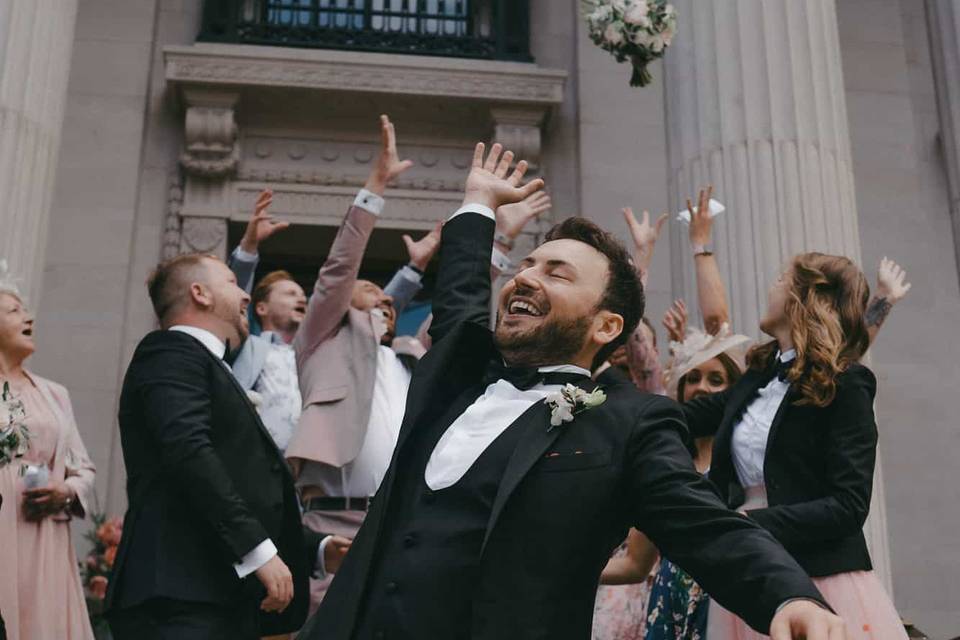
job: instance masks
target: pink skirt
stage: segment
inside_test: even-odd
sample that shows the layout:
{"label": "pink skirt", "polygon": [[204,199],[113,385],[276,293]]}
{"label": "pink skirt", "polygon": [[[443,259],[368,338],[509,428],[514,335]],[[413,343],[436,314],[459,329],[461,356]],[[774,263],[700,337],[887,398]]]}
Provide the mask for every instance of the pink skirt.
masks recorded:
{"label": "pink skirt", "polygon": [[[853,640],[906,640],[907,636],[902,622],[890,598],[880,581],[872,571],[856,571],[811,579],[834,610],[846,623],[848,639]],[[710,640],[761,640],[769,637],[755,631],[739,618],[711,600],[708,618],[706,637]],[[742,508],[747,510],[767,507],[767,502],[764,487],[747,488],[747,500]]]}

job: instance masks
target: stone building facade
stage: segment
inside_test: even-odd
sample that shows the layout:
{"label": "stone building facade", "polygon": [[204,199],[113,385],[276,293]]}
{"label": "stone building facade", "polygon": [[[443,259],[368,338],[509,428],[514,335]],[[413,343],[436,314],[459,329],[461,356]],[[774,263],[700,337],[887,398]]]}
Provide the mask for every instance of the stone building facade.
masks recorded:
{"label": "stone building facade", "polygon": [[[870,274],[885,254],[905,265],[915,288],[890,318],[870,356],[881,383],[877,404],[883,461],[868,531],[874,556],[904,615],[937,638],[960,634],[959,493],[951,447],[960,445],[952,399],[960,378],[951,330],[960,314],[958,263],[960,212],[960,6],[956,0],[677,0],[680,34],[649,88],[630,89],[627,69],[588,42],[575,0],[425,2],[435,11],[453,7],[424,31],[472,29],[487,36],[468,57],[437,56],[436,43],[420,41],[414,55],[395,51],[412,43],[374,39],[351,50],[306,47],[267,31],[248,30],[245,44],[236,24],[266,0],[7,0],[0,3],[0,257],[8,257],[38,310],[38,351],[30,366],[69,387],[84,439],[97,464],[100,501],[112,511],[122,510],[124,478],[115,414],[122,374],[138,340],[155,326],[143,282],[159,259],[185,250],[224,253],[236,241],[259,188],[274,188],[274,212],[296,226],[263,248],[265,264],[288,266],[309,281],[376,148],[376,115],[387,111],[397,124],[401,153],[417,164],[392,191],[364,269],[378,278],[404,257],[400,233],[424,231],[454,208],[474,140],[500,140],[528,159],[547,181],[554,203],[552,219],[583,214],[627,237],[620,207],[675,211],[696,186],[711,181],[728,209],[717,225],[715,245],[730,291],[735,329],[753,335],[767,287],[785,259],[802,249],[843,252],[859,260]],[[674,297],[694,297],[689,251],[682,227],[672,223],[655,256],[648,294],[650,316],[658,318]],[[278,12],[287,6],[353,6],[336,0],[269,0]],[[531,247],[549,220],[527,234],[517,251]],[[413,5],[403,0],[371,0],[372,7]]]}

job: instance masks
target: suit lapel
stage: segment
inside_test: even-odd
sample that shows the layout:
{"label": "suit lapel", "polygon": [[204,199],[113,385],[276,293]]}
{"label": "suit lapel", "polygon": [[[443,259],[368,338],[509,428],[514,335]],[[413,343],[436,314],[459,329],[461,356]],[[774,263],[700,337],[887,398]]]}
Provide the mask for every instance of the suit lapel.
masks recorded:
{"label": "suit lapel", "polygon": [[226,375],[231,384],[242,399],[242,403],[246,406],[259,430],[268,443],[267,446],[273,451],[275,456],[282,462],[281,467],[292,483],[294,480],[292,474],[284,456],[277,446],[275,442],[263,423],[257,410],[250,400],[246,392],[240,384],[227,364],[222,359],[218,358],[212,353],[207,348],[197,341],[199,346],[209,357],[213,359]]}
{"label": "suit lapel", "polygon": [[[586,416],[579,415],[575,417],[573,422],[550,428],[551,408],[544,399],[536,403],[520,416],[510,427],[518,424],[525,430],[508,463],[497,492],[488,522],[481,550],[481,558],[491,534],[507,502],[521,482],[565,430]],[[588,391],[594,390],[598,385],[588,378],[576,385]]]}

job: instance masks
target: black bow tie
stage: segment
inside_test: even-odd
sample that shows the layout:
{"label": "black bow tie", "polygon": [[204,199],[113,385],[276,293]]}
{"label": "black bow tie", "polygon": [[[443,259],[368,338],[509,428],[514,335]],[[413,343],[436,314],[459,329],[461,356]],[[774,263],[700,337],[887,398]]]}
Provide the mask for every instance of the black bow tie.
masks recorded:
{"label": "black bow tie", "polygon": [[586,375],[578,373],[562,372],[540,372],[537,367],[509,367],[500,362],[491,362],[483,378],[484,388],[500,380],[505,380],[519,390],[527,390],[538,384],[555,385],[573,384],[590,379]]}
{"label": "black bow tie", "polygon": [[778,356],[775,366],[775,373],[777,378],[782,382],[789,382],[788,375],[794,363],[794,359],[784,362]]}

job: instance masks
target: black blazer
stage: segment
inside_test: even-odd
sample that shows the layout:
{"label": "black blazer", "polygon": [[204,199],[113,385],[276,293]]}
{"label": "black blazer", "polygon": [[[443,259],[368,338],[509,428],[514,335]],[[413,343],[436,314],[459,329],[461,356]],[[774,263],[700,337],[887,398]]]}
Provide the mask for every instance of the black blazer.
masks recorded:
{"label": "black blazer", "polygon": [[[679,406],[667,398],[639,393],[630,383],[606,386],[606,403],[578,415],[574,421],[549,430],[549,407],[541,402],[522,416],[524,432],[506,468],[490,516],[480,557],[480,576],[472,597],[472,618],[463,622],[464,636],[476,640],[589,639],[598,578],[613,549],[624,540],[630,525],[639,528],[722,603],[764,632],[780,603],[795,596],[823,600],[807,576],[771,536],[753,522],[725,508],[709,483],[697,473],[682,441],[686,429]],[[498,356],[487,323],[490,294],[489,255],[495,223],[470,212],[457,217],[444,226],[431,332],[434,346],[420,362],[411,382],[404,419],[393,460],[365,521],[317,613],[300,635],[303,639],[348,640],[365,612],[363,598],[374,563],[383,551],[382,532],[391,529],[391,494],[398,471],[411,459],[411,435],[423,425],[433,425],[468,388],[479,386],[488,363]]]}
{"label": "black blazer", "polygon": [[[794,404],[799,396],[792,386],[778,412],[770,431],[764,464],[764,475],[769,507],[749,512],[750,517],[776,537],[811,576],[826,576],[844,572],[872,569],[862,528],[869,512],[877,441],[877,430],[873,408],[876,386],[875,375],[867,368],[856,363],[838,377],[835,401],[825,408]],[[730,508],[738,508],[745,500],[733,464],[731,445],[734,427],[747,406],[774,376],[771,365],[766,372],[748,370],[738,383],[725,392],[695,399],[682,407],[694,436],[716,435],[709,476]]]}
{"label": "black blazer", "polygon": [[261,614],[261,634],[269,635],[298,629],[306,618],[309,599],[308,581],[319,539],[305,540],[292,477],[286,464],[247,397],[226,366],[196,339],[182,332],[156,331],[146,336],[138,346],[126,374],[120,400],[119,421],[127,481],[128,510],[106,601],[107,609],[125,609],[156,597],[239,606],[257,606],[266,592],[254,574],[240,581],[233,565],[264,539],[271,538],[294,577],[295,598],[282,614]]}

